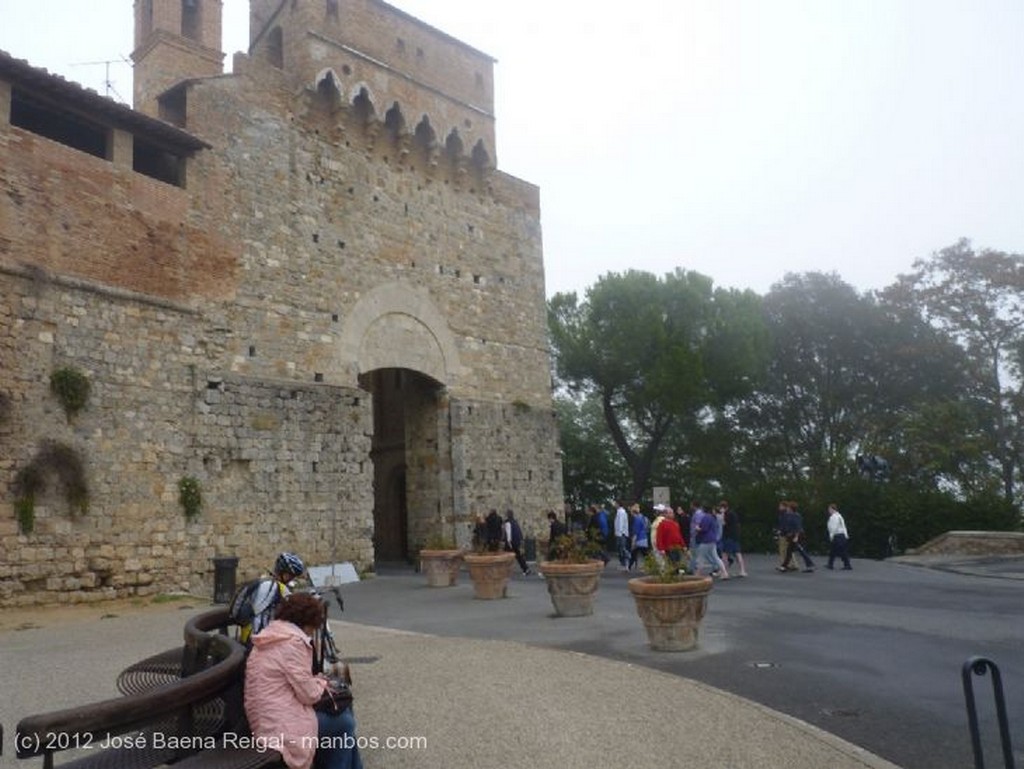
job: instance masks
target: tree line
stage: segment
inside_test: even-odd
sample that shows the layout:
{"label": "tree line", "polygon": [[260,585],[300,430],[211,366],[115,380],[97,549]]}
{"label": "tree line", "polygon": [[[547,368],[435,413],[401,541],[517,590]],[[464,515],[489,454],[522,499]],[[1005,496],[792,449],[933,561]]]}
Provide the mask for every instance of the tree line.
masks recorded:
{"label": "tree line", "polygon": [[575,293],[558,293],[547,303],[567,497],[574,505],[620,497],[644,501],[654,486],[668,486],[677,501],[727,499],[744,513],[746,547],[767,547],[778,498],[801,499],[811,538],[824,538],[824,508],[836,501],[852,523],[851,546],[856,554],[874,556],[919,544],[948,529],[1019,529],[1024,445],[1024,256],[989,250],[975,251],[966,239],[915,262],[912,270],[881,291],[859,292],[835,274],[788,274],[765,294],[716,287],[708,276],[680,269],[661,277],[635,270],[604,275],[579,298]]}

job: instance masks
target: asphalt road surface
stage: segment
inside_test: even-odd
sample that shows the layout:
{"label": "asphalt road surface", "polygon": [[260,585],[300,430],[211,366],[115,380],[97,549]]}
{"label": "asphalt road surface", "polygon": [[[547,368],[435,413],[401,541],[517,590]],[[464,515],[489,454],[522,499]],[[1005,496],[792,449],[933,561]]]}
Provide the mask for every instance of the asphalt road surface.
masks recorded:
{"label": "asphalt road surface", "polygon": [[[454,637],[497,638],[573,650],[655,668],[722,688],[813,724],[908,769],[962,769],[973,765],[961,675],[964,660],[976,655],[993,659],[1002,673],[1016,762],[1024,766],[1024,580],[976,576],[889,562],[855,560],[853,571],[826,571],[778,574],[771,556],[748,556],[749,578],[715,583],[697,651],[678,653],[650,652],[622,574],[614,562],[605,570],[592,617],[555,619],[543,578],[515,576],[507,600],[475,601],[465,572],[454,588],[432,589],[410,568],[381,568],[379,577],[344,586],[345,613],[333,612],[336,619]],[[986,766],[1002,767],[991,678],[973,678],[983,732]],[[645,696],[641,691],[608,691],[607,707],[628,709],[631,699]],[[681,739],[686,739],[693,714],[678,713]]]}

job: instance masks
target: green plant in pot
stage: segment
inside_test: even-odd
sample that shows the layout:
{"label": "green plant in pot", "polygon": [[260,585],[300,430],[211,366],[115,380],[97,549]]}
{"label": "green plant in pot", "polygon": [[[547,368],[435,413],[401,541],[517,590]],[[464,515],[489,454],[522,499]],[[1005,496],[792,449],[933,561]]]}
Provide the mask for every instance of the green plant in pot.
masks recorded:
{"label": "green plant in pot", "polygon": [[648,555],[644,561],[645,576],[629,580],[628,586],[636,605],[638,615],[643,623],[652,649],[660,651],[684,651],[696,648],[700,624],[706,612],[708,596],[713,584],[711,577],[692,574],[689,569],[689,552],[684,549],[677,549],[662,557]]}
{"label": "green plant in pot", "polygon": [[580,532],[560,536],[552,543],[550,553],[552,557],[540,564],[539,570],[545,579],[556,616],[563,617],[587,616],[593,614],[593,604],[605,564],[602,558],[600,545]]}
{"label": "green plant in pot", "polygon": [[438,532],[434,532],[427,539],[424,545],[419,551],[420,568],[426,577],[427,585],[431,587],[450,587],[456,584],[462,561],[463,552],[457,545],[454,539]]}

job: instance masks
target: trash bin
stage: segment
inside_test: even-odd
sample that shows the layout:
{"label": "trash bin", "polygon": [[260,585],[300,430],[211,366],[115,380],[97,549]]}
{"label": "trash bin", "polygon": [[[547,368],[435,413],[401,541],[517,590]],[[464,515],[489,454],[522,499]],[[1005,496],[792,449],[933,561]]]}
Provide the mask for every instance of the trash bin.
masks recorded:
{"label": "trash bin", "polygon": [[526,537],[524,541],[524,556],[526,561],[533,562],[537,561],[537,540],[533,537]]}
{"label": "trash bin", "polygon": [[234,596],[236,585],[236,573],[238,562],[238,557],[214,557],[214,595],[213,600],[215,604],[229,604]]}

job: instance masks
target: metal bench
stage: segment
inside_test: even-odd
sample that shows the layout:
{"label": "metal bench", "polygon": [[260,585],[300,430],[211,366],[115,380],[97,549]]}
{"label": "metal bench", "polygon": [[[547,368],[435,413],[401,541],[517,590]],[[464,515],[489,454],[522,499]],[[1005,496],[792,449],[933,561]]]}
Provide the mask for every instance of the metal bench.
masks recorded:
{"label": "metal bench", "polygon": [[184,646],[164,652],[128,667],[118,678],[118,688],[126,695],[83,706],[26,717],[18,724],[17,756],[21,759],[42,756],[44,769],[53,769],[55,755],[64,753],[72,758],[58,765],[64,769],[148,769],[167,764],[189,769],[260,769],[282,764],[277,751],[225,747],[225,735],[248,735],[242,702],[242,687],[246,650],[226,634],[229,625],[225,607],[194,616],[184,627]]}

